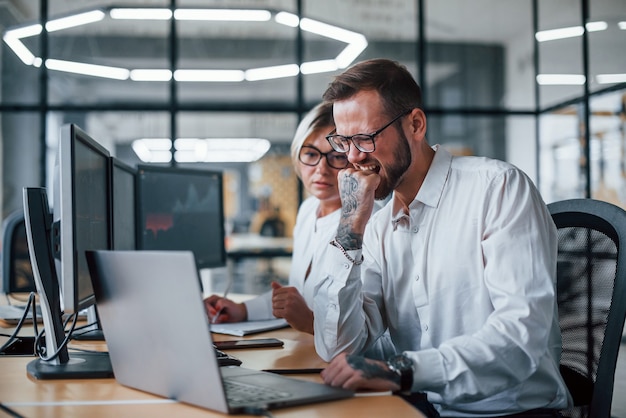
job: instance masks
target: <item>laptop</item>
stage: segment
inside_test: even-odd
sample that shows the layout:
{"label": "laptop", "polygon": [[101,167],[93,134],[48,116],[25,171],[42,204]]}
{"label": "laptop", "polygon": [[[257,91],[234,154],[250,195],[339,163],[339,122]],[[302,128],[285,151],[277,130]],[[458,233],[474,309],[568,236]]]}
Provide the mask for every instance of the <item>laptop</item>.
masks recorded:
{"label": "laptop", "polygon": [[[123,385],[193,405],[224,413],[242,413],[349,398],[355,395],[352,391],[238,366],[219,366],[215,354],[209,323],[204,306],[196,264],[192,253],[183,251],[88,251],[87,257],[101,322],[116,380]],[[244,399],[244,395],[257,394],[257,399]],[[234,392],[239,387],[243,387],[243,395]]]}
{"label": "laptop", "polygon": [[[0,305],[0,320],[8,324],[13,325],[17,324],[21,320],[24,315],[25,311],[25,306],[9,305]],[[30,307],[28,313],[25,318],[24,323],[32,323],[32,307]],[[42,322],[41,309],[39,305],[36,306],[37,320],[38,322]]]}

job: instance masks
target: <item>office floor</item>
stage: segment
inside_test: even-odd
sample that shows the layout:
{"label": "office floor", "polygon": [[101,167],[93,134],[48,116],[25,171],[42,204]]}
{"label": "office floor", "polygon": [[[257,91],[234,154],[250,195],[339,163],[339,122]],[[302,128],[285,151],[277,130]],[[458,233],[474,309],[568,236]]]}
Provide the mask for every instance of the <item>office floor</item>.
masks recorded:
{"label": "office floor", "polygon": [[[267,260],[260,260],[248,259],[230,267],[234,278],[230,292],[235,293],[259,294],[269,290],[269,283],[274,279],[286,283],[289,271],[289,260],[275,259],[269,265]],[[612,418],[626,418],[626,372],[626,332],[618,358],[615,377],[614,392],[612,407]],[[224,291],[227,285],[228,269],[214,269],[204,288],[210,287],[214,292],[220,293]]]}

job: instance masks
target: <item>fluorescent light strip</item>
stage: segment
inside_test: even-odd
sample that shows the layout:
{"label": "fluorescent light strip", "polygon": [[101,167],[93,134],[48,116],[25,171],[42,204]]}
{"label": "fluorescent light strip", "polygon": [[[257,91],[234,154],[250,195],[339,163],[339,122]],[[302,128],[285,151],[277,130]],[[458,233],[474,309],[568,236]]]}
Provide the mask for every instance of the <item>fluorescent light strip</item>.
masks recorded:
{"label": "fluorescent light strip", "polygon": [[261,138],[233,137],[235,138],[179,138],[174,141],[174,148],[181,151],[187,151],[195,149],[200,146],[209,150],[245,150],[250,149],[261,150],[265,150],[269,149],[269,140]]}
{"label": "fluorescent light strip", "polygon": [[156,163],[169,163],[172,159],[172,155],[171,151],[167,150],[169,151],[151,151],[150,154],[150,159],[145,162]]}
{"label": "fluorescent light strip", "polygon": [[170,9],[162,8],[114,8],[109,11],[109,15],[112,19],[121,20],[170,20],[173,14]]}
{"label": "fluorescent light strip", "polygon": [[367,48],[368,42],[364,36],[360,35],[361,39],[356,39],[352,42],[348,44],[340,54],[335,58],[338,68],[343,69],[347,67]]}
{"label": "fluorescent light strip", "polygon": [[602,31],[607,29],[608,27],[608,23],[604,21],[599,21],[595,22],[590,22],[585,25],[587,31],[592,32]]}
{"label": "fluorescent light strip", "polygon": [[130,71],[130,79],[134,81],[152,81],[150,82],[159,81],[170,81],[172,77],[172,73],[170,70],[154,69],[136,69]]}
{"label": "fluorescent light strip", "polygon": [[[270,150],[271,144],[267,139],[259,138],[209,138],[205,139],[195,138],[179,138],[174,141],[175,152],[174,157],[177,162],[250,162],[258,160]],[[143,162],[168,162],[171,158],[171,140],[163,138],[146,138],[133,141],[132,146],[133,150]]]}
{"label": "fluorescent light strip", "polygon": [[626,30],[626,21],[620,21],[619,23],[618,21],[618,26],[620,30]]}
{"label": "fluorescent light strip", "polygon": [[[296,15],[286,12],[278,12],[275,17],[277,23],[293,27],[301,26],[302,30],[328,38],[334,39],[348,44],[335,59],[315,61],[302,63],[300,68],[295,64],[250,69],[246,71],[238,70],[177,70],[173,76],[178,82],[227,82],[254,81],[290,77],[297,75],[299,70],[304,74],[309,74],[334,71],[345,68],[353,62],[368,45],[366,38],[361,34],[307,18],[299,19]],[[45,63],[49,69],[93,76],[123,80],[130,79],[134,81],[170,81],[172,76],[170,70],[148,69],[127,70],[122,68],[102,66],[50,59]],[[198,9],[177,9],[174,13],[174,18],[183,20],[265,21],[271,20],[271,13],[266,10]],[[5,42],[24,64],[39,67],[42,59],[34,56],[20,40],[22,38],[37,35],[42,31],[41,25],[32,25],[7,31],[4,37]],[[112,8],[109,12],[110,18],[115,19],[165,20],[171,18],[172,14],[168,8]],[[105,14],[100,9],[50,21],[46,26],[47,31],[55,31],[95,22],[104,18]]]}
{"label": "fluorescent light strip", "polygon": [[330,38],[347,43],[349,43],[360,40],[363,35],[331,25],[327,24],[312,19],[304,18],[300,20],[300,26],[302,30],[325,37]]}
{"label": "fluorescent light strip", "polygon": [[239,82],[245,80],[245,75],[244,71],[238,70],[176,70],[174,73],[174,77],[176,81],[185,82]]}
{"label": "fluorescent light strip", "polygon": [[269,21],[271,18],[271,13],[266,10],[252,10],[214,9],[178,9],[173,13],[176,20],[188,20],[227,21]]}
{"label": "fluorescent light strip", "polygon": [[97,22],[101,20],[105,17],[105,13],[100,10],[95,10],[86,12],[62,18],[51,20],[46,23],[46,29],[48,32],[52,32],[88,24]]}
{"label": "fluorescent light strip", "polygon": [[583,75],[569,74],[539,74],[536,78],[538,84],[543,85],[581,85],[585,83],[585,78]]}
{"label": "fluorescent light strip", "polygon": [[244,163],[257,161],[263,156],[249,150],[220,150],[207,152],[203,159],[199,159],[195,153],[191,151],[176,151],[174,157],[177,162],[182,163],[209,162],[217,163],[215,162],[226,163],[239,162]]}
{"label": "fluorescent light strip", "polygon": [[277,13],[274,19],[277,23],[287,26],[292,27],[298,27],[300,20],[297,15],[291,13],[285,12],[280,12],[278,13]]}
{"label": "fluorescent light strip", "polygon": [[172,148],[172,141],[168,138],[141,138],[133,142],[133,144],[138,141],[146,146],[150,150],[154,150],[158,151],[169,150]]}
{"label": "fluorescent light strip", "polygon": [[596,75],[596,81],[600,84],[611,84],[622,83],[626,82],[626,73],[624,74],[600,74]]}
{"label": "fluorescent light strip", "polygon": [[151,163],[166,163],[171,161],[172,157],[171,149],[172,141],[168,138],[143,138],[132,141],[132,148],[135,153],[140,159],[141,161]]}
{"label": "fluorescent light strip", "polygon": [[42,29],[42,25],[38,24],[33,24],[35,25],[31,25],[15,29],[9,30],[6,32],[5,36],[10,36],[19,39],[37,35],[41,33]]}
{"label": "fluorescent light strip", "polygon": [[303,74],[311,74],[336,71],[339,68],[335,59],[329,60],[324,60],[301,63],[300,70]]}
{"label": "fluorescent light strip", "polygon": [[299,68],[297,64],[288,64],[286,65],[265,67],[246,70],[245,73],[245,79],[249,81],[256,81],[280,78],[291,77],[296,76],[299,72]]}
{"label": "fluorescent light strip", "polygon": [[[580,36],[585,32],[582,26],[574,26],[572,27],[568,27],[550,30],[541,31],[537,32],[535,36],[538,42],[542,42],[554,40],[563,39]],[[587,31],[592,32],[604,30],[608,29],[608,24],[602,20],[597,22],[590,22],[585,25]]]}
{"label": "fluorescent light strip", "polygon": [[543,42],[548,41],[568,38],[580,36],[585,32],[582,26],[576,26],[574,27],[570,27],[543,31],[537,32],[535,36],[538,42]]}
{"label": "fluorescent light strip", "polygon": [[52,59],[48,59],[45,64],[48,69],[53,70],[78,74],[99,77],[120,80],[125,80],[129,78],[129,70],[117,67],[104,66]]}
{"label": "fluorescent light strip", "polygon": [[141,159],[139,160],[146,162],[150,160],[151,158],[151,153],[147,143],[141,140],[137,140],[133,141],[131,146],[136,155]]}
{"label": "fluorescent light strip", "polygon": [[11,49],[22,62],[27,65],[34,65],[36,58],[24,44],[17,38],[8,33],[3,37],[4,41]]}

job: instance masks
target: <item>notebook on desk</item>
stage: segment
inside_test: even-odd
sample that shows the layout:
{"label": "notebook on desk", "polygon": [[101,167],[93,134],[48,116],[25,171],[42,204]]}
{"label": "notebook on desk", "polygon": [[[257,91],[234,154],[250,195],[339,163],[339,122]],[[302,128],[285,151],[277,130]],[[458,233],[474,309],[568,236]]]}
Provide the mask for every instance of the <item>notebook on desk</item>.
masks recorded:
{"label": "notebook on desk", "polygon": [[[94,251],[86,253],[95,292],[98,309],[116,380],[123,385],[205,408],[225,413],[251,412],[251,408],[271,409],[353,397],[353,392],[321,384],[235,366],[218,367],[194,259],[192,252],[114,251]],[[243,394],[249,395],[259,391],[258,399],[249,401],[238,395],[233,395],[236,387],[243,387]]]}
{"label": "notebook on desk", "polygon": [[275,319],[252,321],[248,321],[232,323],[219,323],[210,325],[210,330],[215,333],[237,336],[244,336],[262,332],[284,328],[289,326],[286,320],[281,318],[279,319]]}

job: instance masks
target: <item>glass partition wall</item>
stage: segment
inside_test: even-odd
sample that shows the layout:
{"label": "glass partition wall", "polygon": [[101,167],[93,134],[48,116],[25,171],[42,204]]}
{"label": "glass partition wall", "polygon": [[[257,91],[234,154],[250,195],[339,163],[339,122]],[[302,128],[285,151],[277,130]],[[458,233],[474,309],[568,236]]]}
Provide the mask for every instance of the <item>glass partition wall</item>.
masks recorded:
{"label": "glass partition wall", "polygon": [[3,216],[20,207],[22,186],[49,185],[59,127],[65,123],[76,123],[128,164],[149,163],[218,168],[225,172],[226,216],[231,230],[250,231],[261,210],[278,208],[290,230],[299,204],[305,195],[292,170],[288,147],[300,117],[317,102],[332,77],[357,61],[381,56],[405,63],[423,88],[430,144],[441,144],[458,154],[481,155],[504,159],[522,168],[538,185],[547,202],[576,196],[601,198],[624,206],[626,55],[622,53],[626,38],[626,11],[621,0],[474,0],[386,0],[374,2],[353,0],[132,0],[117,1],[69,0],[20,0],[0,3],[0,24],[3,31],[0,100],[2,152]]}
{"label": "glass partition wall", "polygon": [[577,197],[590,197],[610,202],[626,208],[625,160],[626,132],[626,57],[623,52],[626,41],[626,9],[623,2],[608,0],[577,0],[572,8],[563,8],[556,2],[538,2],[538,33],[537,37],[539,98],[538,102],[539,126],[539,164],[541,176],[540,187],[545,199],[551,201]]}

